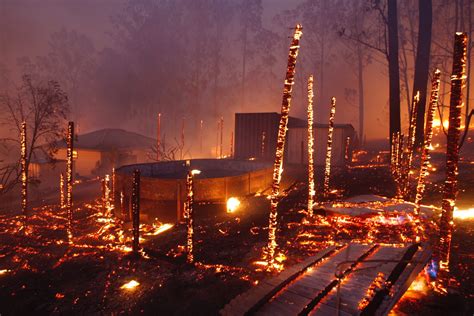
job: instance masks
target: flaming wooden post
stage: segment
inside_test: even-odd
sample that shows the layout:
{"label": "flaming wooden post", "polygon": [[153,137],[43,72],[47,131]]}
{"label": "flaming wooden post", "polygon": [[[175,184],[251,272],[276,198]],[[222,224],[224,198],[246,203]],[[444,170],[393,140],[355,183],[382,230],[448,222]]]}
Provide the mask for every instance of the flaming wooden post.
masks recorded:
{"label": "flaming wooden post", "polygon": [[21,125],[20,139],[21,153],[20,161],[21,175],[21,203],[22,213],[25,226],[26,224],[27,213],[27,209],[28,195],[27,197],[28,189],[28,181],[27,158],[27,142],[26,138],[27,130],[26,122],[24,120]]}
{"label": "flaming wooden post", "polygon": [[112,199],[111,197],[112,208],[115,209],[116,202],[115,201],[116,182],[116,178],[115,167],[113,167],[112,170],[112,189],[111,187]]}
{"label": "flaming wooden post", "polygon": [[397,132],[391,135],[392,140],[391,142],[390,161],[390,170],[393,177],[395,178],[395,172],[397,163],[398,153],[397,151],[398,147],[398,141],[399,133]]}
{"label": "flaming wooden post", "polygon": [[331,105],[329,121],[328,137],[327,144],[326,158],[325,162],[324,185],[323,193],[325,198],[327,198],[329,194],[330,190],[330,186],[329,185],[330,181],[331,161],[332,149],[333,137],[334,125],[334,121],[336,106],[336,98],[332,96],[331,101]]}
{"label": "flaming wooden post", "polygon": [[217,125],[216,142],[216,158],[219,158],[219,138],[220,124],[220,120],[217,121]]}
{"label": "flaming wooden post", "polygon": [[73,203],[72,199],[73,199],[72,195],[73,183],[73,162],[74,140],[74,122],[69,122],[68,125],[67,140],[66,138],[67,144],[67,156],[66,179],[66,200],[67,222],[67,230],[69,242],[72,243],[72,209]]}
{"label": "flaming wooden post", "polygon": [[413,157],[415,138],[416,124],[416,119],[418,111],[420,95],[420,93],[418,90],[416,94],[413,98],[413,102],[411,112],[409,128],[409,132],[406,150],[406,158],[404,163],[404,167],[402,181],[402,189],[404,198],[407,199],[409,198],[409,188],[411,172]]}
{"label": "flaming wooden post", "polygon": [[287,128],[291,103],[291,97],[292,87],[294,83],[295,69],[299,46],[299,41],[302,35],[302,26],[297,23],[294,33],[289,52],[288,62],[285,82],[284,87],[280,121],[279,126],[273,174],[272,192],[271,195],[271,207],[269,219],[269,237],[267,249],[267,259],[269,267],[273,266],[276,246],[277,212],[280,184],[283,167],[284,148],[286,137]]}
{"label": "flaming wooden post", "polygon": [[265,131],[262,131],[261,140],[261,152],[260,154],[262,159],[264,157],[265,153],[265,147],[266,135]]}
{"label": "flaming wooden post", "polygon": [[233,158],[234,154],[234,148],[233,150],[234,144],[233,146],[234,140],[234,134],[232,130],[231,134],[230,145],[230,158]]}
{"label": "flaming wooden post", "polygon": [[314,150],[313,146],[314,142],[313,131],[313,95],[314,97],[313,88],[313,77],[311,74],[308,79],[308,106],[307,110],[308,128],[308,214],[310,217],[313,216],[313,208],[315,191],[314,174],[314,167],[313,154]]}
{"label": "flaming wooden post", "polygon": [[[194,221],[193,208],[193,203],[194,199],[193,198],[194,194],[193,189],[194,191],[193,179],[195,174],[199,174],[201,172],[198,170],[191,170],[189,169],[187,174],[186,183],[186,191],[187,195],[185,205],[185,215],[187,227],[187,242],[186,246],[187,252],[187,263],[194,263],[193,246]],[[189,162],[187,162],[188,168],[189,166]]]}
{"label": "flaming wooden post", "polygon": [[396,149],[397,157],[396,155],[395,176],[395,180],[397,187],[397,198],[402,198],[402,184],[401,180],[402,174],[402,167],[404,155],[404,139],[405,139],[404,135],[399,132],[397,132],[397,137],[396,135],[397,140]]}
{"label": "flaming wooden post", "polygon": [[65,200],[64,183],[64,176],[62,172],[60,175],[60,208],[63,209],[64,209],[65,205]]}
{"label": "flaming wooden post", "polygon": [[161,113],[158,114],[157,125],[157,161],[160,161],[161,157],[160,158],[161,140]]}
{"label": "flaming wooden post", "polygon": [[181,138],[180,155],[180,160],[184,159],[183,158],[183,153],[185,142],[185,120],[183,116],[182,121]]}
{"label": "flaming wooden post", "polygon": [[203,144],[203,120],[200,120],[200,153],[202,156]]}
{"label": "flaming wooden post", "polygon": [[461,118],[461,110],[463,106],[462,97],[462,90],[466,76],[466,57],[467,35],[466,33],[457,32],[455,36],[453,59],[453,69],[451,79],[451,90],[448,134],[447,143],[446,166],[446,177],[442,205],[442,212],[440,222],[440,234],[438,252],[438,257],[441,269],[447,271],[449,267],[451,237],[454,224],[453,219],[453,212],[458,192],[457,183],[459,152],[459,145]]}
{"label": "flaming wooden post", "polygon": [[344,154],[346,164],[349,164],[350,160],[350,136],[347,136],[345,142],[345,156]]}
{"label": "flaming wooden post", "polygon": [[139,240],[140,210],[140,170],[135,169],[133,173],[132,196],[132,211],[133,231],[133,235],[132,250],[134,254],[138,254],[139,248]]}
{"label": "flaming wooden post", "polygon": [[106,174],[103,180],[103,202],[104,212],[106,216],[110,216],[111,214],[112,209],[111,204],[111,198],[110,179],[110,175]]}
{"label": "flaming wooden post", "polygon": [[221,117],[220,122],[220,151],[219,158],[223,158],[223,128],[224,122],[223,117]]}
{"label": "flaming wooden post", "polygon": [[416,241],[418,242],[422,239],[421,232],[422,229],[420,221],[420,204],[424,194],[426,177],[428,174],[428,168],[430,164],[430,156],[429,152],[431,147],[431,143],[433,134],[433,120],[439,97],[440,79],[441,70],[436,69],[433,76],[430,100],[429,106],[426,119],[425,132],[425,137],[421,155],[420,171],[419,174],[415,199],[415,206],[414,213],[415,221]]}

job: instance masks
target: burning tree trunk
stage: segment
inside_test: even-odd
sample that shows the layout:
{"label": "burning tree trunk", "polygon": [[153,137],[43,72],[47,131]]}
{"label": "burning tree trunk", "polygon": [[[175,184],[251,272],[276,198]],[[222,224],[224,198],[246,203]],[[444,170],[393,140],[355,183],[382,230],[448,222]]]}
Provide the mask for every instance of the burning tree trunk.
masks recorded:
{"label": "burning tree trunk", "polygon": [[159,161],[160,161],[161,156],[160,158],[161,140],[161,113],[158,114],[157,125],[157,155],[156,160]]}
{"label": "burning tree trunk", "polygon": [[466,56],[467,34],[459,32],[455,35],[453,59],[453,69],[451,79],[451,90],[449,120],[446,161],[446,177],[442,205],[442,212],[440,222],[440,232],[438,252],[438,258],[441,269],[448,270],[449,264],[451,237],[453,226],[453,212],[458,191],[457,186],[458,163],[459,155],[459,145],[461,118],[461,110],[463,105],[462,98],[462,90],[466,76]]}
{"label": "burning tree trunk", "polygon": [[223,158],[223,128],[224,122],[223,117],[221,117],[220,122],[220,151],[219,158]]}
{"label": "burning tree trunk", "polygon": [[403,195],[405,199],[409,199],[409,186],[410,182],[411,170],[413,158],[413,154],[415,142],[415,136],[417,121],[416,119],[418,110],[420,94],[418,90],[415,96],[414,95],[413,101],[410,118],[409,131],[406,149],[406,154],[404,163],[403,178],[402,176]]}
{"label": "burning tree trunk", "polygon": [[60,208],[63,209],[64,209],[65,205],[65,200],[64,183],[64,176],[62,172],[60,175],[60,185],[59,183],[60,189]]}
{"label": "burning tree trunk", "polygon": [[72,209],[73,203],[72,199],[73,199],[72,195],[73,179],[73,162],[74,140],[74,122],[68,122],[67,143],[67,150],[66,185],[66,200],[67,222],[67,229],[68,239],[71,244],[72,242]]}
{"label": "burning tree trunk", "polygon": [[139,236],[140,214],[140,171],[136,168],[133,173],[132,196],[132,211],[133,233],[132,250],[135,255],[137,255],[139,250]]}
{"label": "burning tree trunk", "polygon": [[275,251],[277,245],[276,240],[277,218],[277,210],[279,198],[280,184],[283,167],[284,148],[286,137],[287,128],[291,103],[291,97],[292,87],[294,83],[296,60],[298,53],[300,39],[302,35],[302,26],[297,23],[294,33],[289,52],[288,62],[285,82],[284,87],[280,121],[279,126],[277,141],[273,175],[272,191],[271,196],[271,206],[269,218],[269,236],[267,248],[267,259],[269,267],[273,266]]}
{"label": "burning tree trunk", "polygon": [[184,159],[183,158],[183,153],[185,142],[185,120],[183,116],[182,121],[181,138],[180,155],[180,160]]}
{"label": "burning tree trunk", "polygon": [[420,232],[421,227],[420,218],[420,203],[423,197],[425,186],[426,177],[428,174],[428,168],[430,164],[430,160],[429,149],[430,151],[433,132],[433,120],[439,97],[440,77],[440,72],[437,68],[433,74],[430,101],[426,119],[426,123],[424,137],[424,141],[421,156],[420,169],[415,199],[415,207],[414,214],[415,218],[416,240],[418,243],[421,239]]}
{"label": "burning tree trunk", "polygon": [[314,97],[313,88],[313,77],[311,74],[308,79],[308,106],[307,110],[308,128],[308,215],[313,217],[313,208],[315,191],[314,174],[314,170],[313,151],[314,153],[313,145],[314,141],[313,132],[313,95]]}
{"label": "burning tree trunk", "polygon": [[27,139],[26,141],[27,133],[26,123],[24,120],[21,125],[20,141],[21,151],[20,163],[21,175],[21,204],[23,220],[25,226],[26,224],[27,213],[27,209],[28,195],[27,197],[28,189],[28,181],[27,158]]}
{"label": "burning tree trunk", "polygon": [[234,134],[235,133],[231,132],[230,145],[230,158],[233,158],[234,154]]}
{"label": "burning tree trunk", "polygon": [[402,170],[404,158],[404,142],[405,138],[404,135],[399,132],[397,132],[397,136],[396,153],[397,151],[395,170],[395,180],[397,187],[397,191],[396,196],[397,198],[401,198],[403,197],[402,182],[403,170]]}
{"label": "burning tree trunk", "polygon": [[[193,208],[193,204],[194,198],[193,200],[194,192],[193,179],[195,174],[199,174],[201,172],[198,170],[188,170],[186,181],[186,193],[185,212],[185,216],[187,227],[187,241],[186,245],[187,255],[187,263],[194,263],[193,246],[194,222]],[[190,162],[187,162],[188,167]]]}
{"label": "burning tree trunk", "polygon": [[350,138],[348,135],[345,140],[345,147],[344,156],[346,165],[348,165],[350,161]]}
{"label": "burning tree trunk", "polygon": [[110,176],[106,174],[103,180],[103,204],[104,214],[107,216],[111,216],[112,207],[111,206],[111,201]]}
{"label": "burning tree trunk", "polygon": [[336,106],[336,98],[332,96],[331,101],[331,105],[329,121],[328,137],[327,144],[326,158],[325,163],[324,184],[323,193],[325,198],[327,198],[329,194],[329,188],[331,165],[332,146],[333,138],[334,125],[334,121]]}

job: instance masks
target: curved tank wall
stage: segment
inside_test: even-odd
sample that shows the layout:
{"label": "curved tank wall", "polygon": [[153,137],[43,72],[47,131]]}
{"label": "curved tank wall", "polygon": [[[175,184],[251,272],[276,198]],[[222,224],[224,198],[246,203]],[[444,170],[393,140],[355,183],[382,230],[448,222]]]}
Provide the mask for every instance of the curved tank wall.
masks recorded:
{"label": "curved tank wall", "polygon": [[152,163],[129,165],[118,168],[115,174],[114,197],[116,206],[115,210],[116,214],[125,220],[130,220],[131,208],[132,176],[133,170],[137,169],[141,172],[140,195],[140,203],[141,217],[144,221],[156,219],[160,221],[173,222],[181,220],[182,218],[186,193],[186,173],[188,169],[197,169],[202,172],[194,177],[194,202],[224,202],[230,197],[236,197],[254,194],[268,189],[271,185],[273,167],[271,163],[245,160],[213,159],[190,160],[190,166],[186,167],[186,161],[171,161]]}

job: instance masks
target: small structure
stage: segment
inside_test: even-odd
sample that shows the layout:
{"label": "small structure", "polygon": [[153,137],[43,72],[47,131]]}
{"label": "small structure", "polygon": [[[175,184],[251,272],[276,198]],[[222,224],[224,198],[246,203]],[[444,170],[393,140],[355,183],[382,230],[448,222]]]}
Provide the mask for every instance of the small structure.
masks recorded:
{"label": "small structure", "polygon": [[[269,113],[236,113],[235,118],[235,157],[239,159],[246,159],[253,158],[264,161],[273,161],[276,146],[280,114],[268,112]],[[299,118],[290,117],[288,124],[288,134],[284,160],[286,163],[295,164],[307,164],[308,159],[307,154],[307,121]],[[337,166],[344,166],[346,163],[345,154],[346,138],[350,137],[349,158],[349,162],[351,157],[353,148],[354,141],[356,136],[354,128],[351,124],[334,124],[334,130],[332,156],[332,165]],[[325,162],[327,140],[328,124],[323,124],[313,123],[314,133],[314,163],[318,166],[323,166]]]}
{"label": "small structure", "polygon": [[[139,134],[119,129],[104,129],[77,136],[75,143],[74,157],[75,161],[74,170],[75,174],[84,177],[89,177],[102,176],[110,172],[113,167],[140,162],[150,162],[152,148],[156,144],[156,140]],[[58,143],[58,151],[55,156],[56,159],[66,159],[66,146],[65,142]]]}
{"label": "small structure", "polygon": [[189,168],[200,170],[200,174],[194,176],[194,185],[193,199],[195,203],[206,202],[220,203],[224,205],[228,198],[250,195],[266,190],[271,186],[272,176],[272,163],[243,160],[215,159],[197,159],[190,161],[190,166],[186,166],[186,161],[167,161],[152,163],[129,165],[116,169],[116,177],[114,193],[116,215],[126,220],[131,220],[131,202],[132,174],[134,170],[138,169],[141,175],[140,194],[140,209],[142,221],[157,219],[164,222],[175,222],[183,219],[184,211],[184,204],[186,200],[186,176]]}

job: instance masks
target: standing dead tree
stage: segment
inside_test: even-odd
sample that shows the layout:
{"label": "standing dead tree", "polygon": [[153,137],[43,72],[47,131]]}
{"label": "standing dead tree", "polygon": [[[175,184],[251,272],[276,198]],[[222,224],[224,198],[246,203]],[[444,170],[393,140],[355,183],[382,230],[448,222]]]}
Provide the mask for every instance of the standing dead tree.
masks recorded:
{"label": "standing dead tree", "polygon": [[267,257],[268,267],[272,269],[274,262],[275,252],[277,245],[276,241],[277,219],[277,211],[279,199],[280,184],[283,167],[284,147],[286,139],[287,128],[289,117],[289,113],[291,105],[291,97],[295,74],[296,61],[298,54],[299,46],[299,42],[302,35],[302,26],[297,23],[294,33],[289,52],[286,76],[284,87],[280,121],[279,126],[273,173],[273,179],[271,197],[271,206],[269,218],[269,233],[267,249]]}
{"label": "standing dead tree", "polygon": [[458,191],[457,182],[459,151],[459,141],[461,129],[461,111],[463,106],[462,97],[462,89],[465,82],[466,70],[467,34],[459,32],[455,34],[453,61],[453,67],[451,79],[451,90],[449,120],[446,159],[446,177],[443,196],[441,217],[440,222],[440,230],[439,243],[437,251],[437,257],[441,269],[447,271],[449,268],[451,237],[453,229],[453,213]]}
{"label": "standing dead tree", "polygon": [[[63,123],[69,111],[68,98],[56,81],[43,81],[33,80],[31,76],[25,74],[22,79],[22,84],[13,92],[6,92],[0,95],[0,107],[1,111],[0,118],[1,123],[10,128],[10,132],[17,135],[21,134],[22,126],[22,122],[26,122],[27,128],[28,140],[26,143],[26,150],[27,154],[24,168],[28,170],[32,159],[38,155],[46,156],[48,160],[53,160],[53,155],[56,151],[56,141],[62,138],[64,133]],[[20,179],[20,171],[19,164],[14,165],[10,164],[0,168],[0,195],[5,194],[14,188],[18,183]],[[9,150],[15,146],[20,145],[20,139],[7,137],[0,140],[5,147]]]}
{"label": "standing dead tree", "polygon": [[428,169],[430,165],[430,156],[429,152],[431,147],[431,143],[433,134],[433,120],[439,97],[440,77],[441,73],[439,69],[436,69],[433,76],[430,100],[426,120],[423,146],[421,156],[420,169],[416,191],[414,215],[415,219],[416,241],[419,242],[423,236],[421,236],[422,230],[420,219],[420,205],[425,189],[425,183],[428,173]]}
{"label": "standing dead tree", "polygon": [[313,95],[314,97],[313,88],[313,77],[311,74],[308,79],[308,106],[307,113],[308,135],[308,214],[311,218],[313,215],[313,208],[315,191],[314,174],[314,167],[313,154],[314,150],[313,146],[314,142],[313,129]]}

